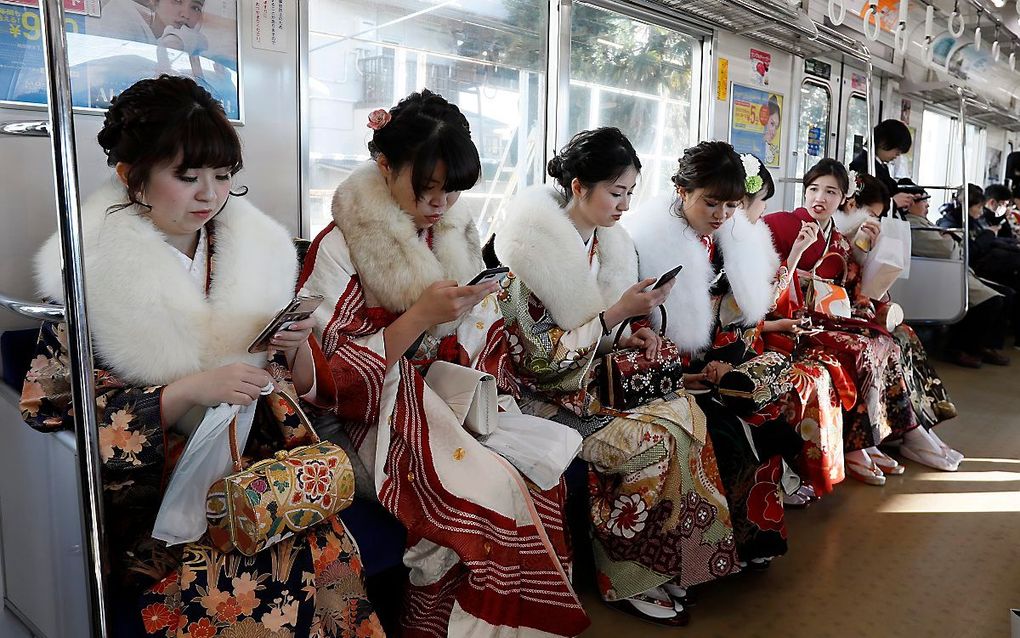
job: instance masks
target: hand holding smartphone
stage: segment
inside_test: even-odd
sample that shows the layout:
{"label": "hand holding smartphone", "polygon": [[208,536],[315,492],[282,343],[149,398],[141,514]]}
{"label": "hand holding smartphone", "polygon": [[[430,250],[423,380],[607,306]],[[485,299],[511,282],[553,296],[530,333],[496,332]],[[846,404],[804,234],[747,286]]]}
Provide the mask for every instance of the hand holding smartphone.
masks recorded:
{"label": "hand holding smartphone", "polygon": [[468,286],[480,285],[494,281],[501,281],[510,270],[508,267],[503,266],[499,267],[491,268],[482,271],[466,284]]}
{"label": "hand holding smartphone", "polygon": [[652,287],[652,290],[658,289],[670,282],[677,276],[684,266],[681,264],[661,275]]}
{"label": "hand holding smartphone", "polygon": [[295,298],[270,321],[248,347],[248,353],[254,353],[267,351],[272,336],[291,323],[304,320],[311,316],[323,300],[323,296],[300,297]]}

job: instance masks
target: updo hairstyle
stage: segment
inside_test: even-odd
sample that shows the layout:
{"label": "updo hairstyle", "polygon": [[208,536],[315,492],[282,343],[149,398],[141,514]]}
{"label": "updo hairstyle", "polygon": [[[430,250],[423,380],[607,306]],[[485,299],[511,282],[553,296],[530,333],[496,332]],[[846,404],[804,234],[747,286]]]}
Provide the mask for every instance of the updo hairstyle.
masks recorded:
{"label": "updo hairstyle", "polygon": [[630,166],[640,173],[641,162],[631,143],[619,129],[614,127],[604,127],[597,129],[579,132],[548,162],[547,172],[560,187],[567,201],[573,197],[571,184],[577,178],[583,187],[590,189],[599,182],[617,180]]}
{"label": "updo hairstyle", "polygon": [[844,196],[848,196],[850,193],[848,172],[841,162],[831,158],[823,158],[818,162],[809,170],[803,175],[802,184],[804,190],[818,179],[824,176],[830,176],[834,177]]}
{"label": "updo hairstyle", "polygon": [[[882,215],[885,215],[889,209],[890,195],[887,187],[876,177],[871,174],[857,174],[861,185],[856,193],[848,196],[853,198],[856,207],[861,208],[870,206],[877,203],[883,204]],[[846,208],[846,201],[841,206],[841,210]]]}
{"label": "updo hairstyle", "polygon": [[678,169],[671,179],[675,187],[687,190],[704,189],[707,196],[724,201],[741,201],[746,195],[745,173],[741,159],[730,144],[720,141],[704,141],[686,149],[679,161]]}
{"label": "updo hairstyle", "polygon": [[[97,137],[111,168],[122,162],[130,166],[126,174],[126,189],[130,203],[148,208],[139,198],[154,168],[174,162],[177,173],[197,168],[228,168],[232,176],[243,167],[240,140],[219,102],[205,89],[188,77],[162,75],[158,78],[140,80],[113,98],[106,113],[103,126]],[[243,195],[248,189],[244,189],[231,195]]]}
{"label": "updo hairstyle", "polygon": [[762,179],[762,189],[754,194],[748,193],[747,196],[753,199],[764,193],[763,201],[767,201],[775,195],[776,189],[774,180],[770,172],[760,158],[752,154],[759,163],[759,169],[757,175]]}
{"label": "updo hairstyle", "polygon": [[388,123],[374,131],[368,148],[374,160],[383,154],[395,173],[410,165],[412,170],[411,183],[416,199],[420,199],[426,190],[438,163],[445,163],[446,176],[442,189],[447,193],[470,190],[481,177],[481,165],[478,151],[471,139],[469,123],[458,107],[432,91],[424,89],[419,93],[410,94],[389,110],[390,118]]}

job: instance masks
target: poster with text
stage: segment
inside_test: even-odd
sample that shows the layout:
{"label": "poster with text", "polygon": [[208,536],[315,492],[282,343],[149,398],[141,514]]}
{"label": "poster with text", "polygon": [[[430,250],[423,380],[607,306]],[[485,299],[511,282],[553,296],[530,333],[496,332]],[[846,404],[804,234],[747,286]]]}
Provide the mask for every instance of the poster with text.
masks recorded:
{"label": "poster with text", "polygon": [[[240,120],[240,109],[238,73],[237,0],[65,0],[65,23],[73,105],[77,107],[106,109],[113,97],[138,80],[166,73],[191,77],[222,102],[229,118]],[[42,105],[46,103],[46,84],[38,0],[0,0],[0,101]]]}
{"label": "poster with text", "polygon": [[749,54],[751,69],[751,74],[755,84],[758,86],[767,87],[769,83],[768,77],[769,69],[771,65],[771,54],[769,53],[751,48]]}
{"label": "poster with text", "polygon": [[767,167],[779,168],[782,158],[782,120],[783,96],[777,93],[733,83],[731,92],[730,143],[738,153],[750,153],[760,158]]}

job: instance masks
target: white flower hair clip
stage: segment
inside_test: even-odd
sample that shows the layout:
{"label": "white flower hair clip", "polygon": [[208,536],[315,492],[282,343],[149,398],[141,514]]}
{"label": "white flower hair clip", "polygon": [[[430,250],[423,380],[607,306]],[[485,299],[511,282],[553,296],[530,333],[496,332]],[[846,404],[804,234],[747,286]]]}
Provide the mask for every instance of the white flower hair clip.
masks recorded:
{"label": "white flower hair clip", "polygon": [[748,195],[753,195],[759,192],[765,184],[760,175],[761,163],[758,158],[751,154],[741,154],[740,157],[745,174],[745,189]]}
{"label": "white flower hair clip", "polygon": [[852,169],[848,171],[848,178],[849,192],[847,193],[847,197],[852,197],[858,194],[862,186],[862,183],[858,172]]}

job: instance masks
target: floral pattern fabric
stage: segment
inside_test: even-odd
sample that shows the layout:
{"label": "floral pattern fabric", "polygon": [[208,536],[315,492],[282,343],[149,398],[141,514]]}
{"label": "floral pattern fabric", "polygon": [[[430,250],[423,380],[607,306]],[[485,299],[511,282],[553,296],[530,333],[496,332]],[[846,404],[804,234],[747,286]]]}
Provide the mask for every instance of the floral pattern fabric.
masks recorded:
{"label": "floral pattern fabric", "polygon": [[[278,638],[309,635],[324,638],[384,635],[366,597],[357,550],[339,520],[332,519],[250,558],[235,553],[225,554],[201,542],[171,547],[150,537],[165,487],[187,439],[162,425],[160,403],[163,387],[131,387],[103,368],[95,371],[100,454],[108,551],[104,557],[112,585],[121,599],[140,602],[134,609],[149,635],[174,637],[259,636]],[[43,324],[34,360],[25,381],[20,406],[23,418],[35,429],[46,432],[73,428],[65,324]],[[246,454],[261,455],[288,440],[301,440],[298,424],[277,422],[270,406],[260,405]],[[269,365],[276,375],[287,368],[280,360]]]}
{"label": "floral pattern fabric", "polygon": [[[801,336],[797,345],[799,352],[820,349],[835,357],[856,388],[856,402],[844,414],[844,450],[849,451],[877,445],[887,438],[897,438],[919,424],[911,403],[911,391],[907,384],[911,374],[897,340],[883,327],[876,324],[877,309],[874,301],[860,294],[861,266],[855,261],[850,243],[834,228],[827,244],[817,242],[806,250],[798,268],[814,269],[817,276],[829,280],[845,278],[845,286],[854,305],[852,318],[846,319],[819,314],[804,306],[805,293],[811,282],[810,273],[792,271],[789,300],[777,310],[774,317],[787,318],[808,315],[817,331]],[[770,226],[777,251],[782,259],[786,259],[802,221],[811,221],[810,215],[804,208],[796,211],[767,215],[764,219]]]}
{"label": "floral pattern fabric", "polygon": [[589,463],[588,479],[593,540],[599,591],[606,600],[620,600],[671,581],[686,587],[716,579],[738,571],[729,511],[722,489],[715,453],[700,409],[690,397],[673,395],[624,413],[601,406],[593,384],[594,355],[602,333],[599,318],[568,332],[557,326],[541,302],[521,279],[511,274],[503,282],[498,296],[510,342],[521,346],[509,351],[522,383],[521,411],[572,426],[585,437],[580,456]]}

